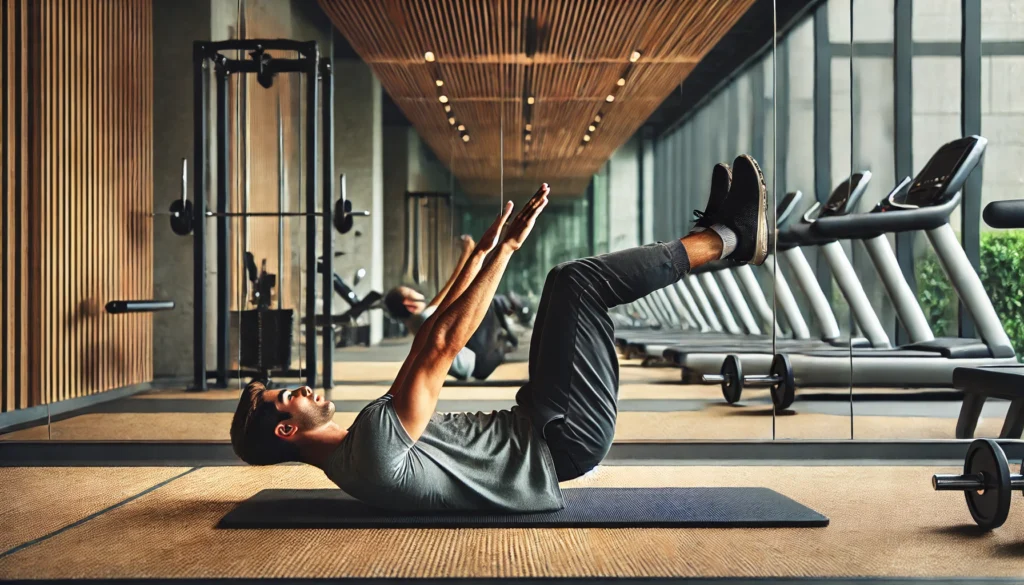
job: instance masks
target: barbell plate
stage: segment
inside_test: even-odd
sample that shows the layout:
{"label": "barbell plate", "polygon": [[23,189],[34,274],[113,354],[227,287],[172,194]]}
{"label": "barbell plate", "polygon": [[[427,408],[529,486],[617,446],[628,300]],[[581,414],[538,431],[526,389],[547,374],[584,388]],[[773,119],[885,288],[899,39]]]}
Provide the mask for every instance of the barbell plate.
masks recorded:
{"label": "barbell plate", "polygon": [[728,404],[733,404],[739,401],[742,395],[743,386],[744,382],[741,363],[738,356],[730,354],[726,356],[721,369],[721,374],[723,378],[721,386],[724,397]]}
{"label": "barbell plate", "polygon": [[193,206],[192,201],[188,200],[175,199],[169,207],[169,220],[172,231],[176,234],[182,236],[186,236],[191,234],[193,230]]}
{"label": "barbell plate", "polygon": [[795,382],[790,361],[787,355],[783,354],[776,354],[773,360],[770,371],[770,376],[777,378],[778,382],[772,384],[770,392],[773,402],[778,410],[782,410],[791,406],[795,399]]}
{"label": "barbell plate", "polygon": [[1009,466],[1004,452],[993,439],[977,439],[970,444],[965,460],[964,475],[982,473],[985,477],[986,488],[981,491],[971,490],[965,492],[968,508],[977,525],[986,530],[998,528],[1006,521],[1010,507],[1011,490]]}

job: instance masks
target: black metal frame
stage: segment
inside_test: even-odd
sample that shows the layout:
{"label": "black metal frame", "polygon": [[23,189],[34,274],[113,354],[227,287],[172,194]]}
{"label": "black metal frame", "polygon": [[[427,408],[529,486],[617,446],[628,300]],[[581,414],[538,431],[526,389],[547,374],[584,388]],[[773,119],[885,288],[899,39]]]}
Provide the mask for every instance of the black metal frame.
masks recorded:
{"label": "black metal frame", "polygon": [[[962,0],[961,66],[961,127],[963,136],[980,135],[982,118],[981,90],[982,80],[981,0]],[[983,160],[968,178],[962,190],[961,225],[961,242],[967,257],[976,272],[980,273],[980,233],[983,167]],[[973,338],[977,336],[975,323],[961,301],[958,308],[958,327],[960,337]]]}
{"label": "black metal frame", "polygon": [[[228,382],[228,352],[230,299],[228,290],[229,264],[227,193],[228,189],[228,135],[227,119],[228,103],[227,80],[234,73],[256,73],[261,82],[279,73],[300,73],[306,77],[305,151],[307,240],[306,253],[306,385],[316,385],[316,328],[314,319],[316,264],[316,219],[322,216],[324,223],[322,253],[324,258],[333,258],[332,208],[333,176],[333,125],[332,76],[329,59],[322,58],[317,42],[276,39],[253,39],[215,42],[197,41],[193,44],[194,118],[194,159],[196,168],[193,174],[194,225],[193,258],[194,263],[193,380],[192,391],[207,390],[206,347],[206,182],[209,130],[208,126],[209,68],[213,64],[216,79],[217,187],[217,364],[213,374],[219,387],[226,387]],[[320,112],[324,124],[322,213],[312,213],[316,208],[316,175],[319,162],[317,116]],[[260,54],[269,50],[298,52],[298,59],[238,60],[227,58],[222,52],[242,51]],[[323,330],[324,356],[322,378],[325,389],[333,387],[333,338],[328,325]],[[331,294],[324,294],[323,314],[331,314]],[[324,271],[324,291],[331,291],[330,271]],[[320,82],[323,86],[324,104],[320,111]]]}
{"label": "black metal frame", "polygon": [[[814,52],[813,112],[814,178],[815,200],[823,204],[827,201],[833,188],[831,175],[832,105],[831,95],[832,87],[831,70],[833,53],[829,39],[828,3],[824,3],[815,10],[813,18]],[[815,271],[819,286],[828,299],[832,297],[832,283],[831,274],[823,254],[817,254],[817,264]]]}
{"label": "black metal frame", "polygon": [[[913,11],[912,0],[895,0],[894,11],[893,71],[894,109],[894,185],[906,177],[914,177],[912,140],[913,134],[913,81],[912,72],[914,47],[912,35],[912,17]],[[913,243],[914,233],[897,233],[895,241],[895,253],[903,276],[916,298],[917,290],[914,263]],[[899,346],[909,342],[909,337],[904,327],[897,320],[896,341]]]}

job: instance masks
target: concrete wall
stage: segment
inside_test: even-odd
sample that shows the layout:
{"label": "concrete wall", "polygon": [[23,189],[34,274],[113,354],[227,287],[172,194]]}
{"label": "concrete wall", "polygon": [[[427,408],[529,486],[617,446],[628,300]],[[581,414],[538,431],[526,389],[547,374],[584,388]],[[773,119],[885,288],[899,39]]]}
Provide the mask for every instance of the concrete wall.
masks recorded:
{"label": "concrete wall", "polygon": [[[190,182],[195,165],[192,160],[193,142],[192,40],[210,38],[211,18],[209,2],[205,0],[155,1],[153,7],[154,73],[153,133],[154,211],[165,212],[172,200],[180,198],[181,180],[181,158],[189,158]],[[193,279],[192,238],[178,236],[170,230],[167,216],[156,216],[154,220],[154,298],[175,300],[177,308],[172,312],[158,312],[153,315],[154,346],[154,377],[185,376],[191,372],[192,358]]]}
{"label": "concrete wall", "polygon": [[[348,199],[352,201],[354,210],[370,210],[370,218],[356,218],[356,228],[344,235],[336,234],[336,250],[343,251],[345,255],[334,259],[334,270],[351,285],[353,274],[360,268],[367,270],[367,276],[354,290],[362,297],[372,290],[383,291],[385,286],[384,263],[384,226],[386,222],[384,200],[383,138],[381,116],[381,87],[368,65],[359,60],[338,60],[334,62],[335,118],[335,173],[345,173]],[[379,341],[382,334],[382,317],[380,311],[371,311],[370,316],[371,342]],[[335,313],[343,312],[346,308],[340,303],[334,303],[341,306]]]}

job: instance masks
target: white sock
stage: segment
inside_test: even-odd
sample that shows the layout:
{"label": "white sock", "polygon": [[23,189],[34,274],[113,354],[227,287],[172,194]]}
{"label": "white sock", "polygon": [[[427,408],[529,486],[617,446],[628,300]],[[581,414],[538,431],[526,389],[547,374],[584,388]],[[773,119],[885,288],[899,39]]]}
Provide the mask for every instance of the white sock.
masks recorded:
{"label": "white sock", "polygon": [[733,230],[721,224],[713,224],[710,229],[719,235],[723,243],[723,250],[720,259],[724,259],[733,253],[736,249],[737,239]]}

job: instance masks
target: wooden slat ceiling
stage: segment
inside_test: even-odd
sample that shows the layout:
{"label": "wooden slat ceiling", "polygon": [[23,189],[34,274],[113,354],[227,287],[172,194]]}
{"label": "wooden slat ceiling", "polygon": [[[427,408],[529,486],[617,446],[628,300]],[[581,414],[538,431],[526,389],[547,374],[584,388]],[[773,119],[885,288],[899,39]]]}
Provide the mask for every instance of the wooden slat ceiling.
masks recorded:
{"label": "wooden slat ceiling", "polygon": [[[444,164],[453,170],[464,190],[473,195],[496,195],[503,178],[504,192],[513,198],[533,191],[539,182],[551,182],[553,194],[580,195],[595,172],[639,127],[748,8],[754,0],[318,0],[335,25],[376,74],[385,89]],[[445,96],[452,111],[446,112],[440,96]]]}

